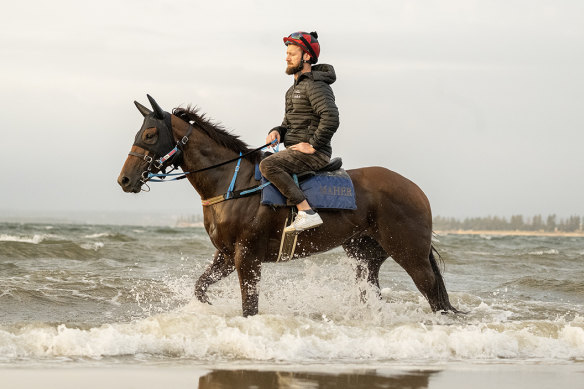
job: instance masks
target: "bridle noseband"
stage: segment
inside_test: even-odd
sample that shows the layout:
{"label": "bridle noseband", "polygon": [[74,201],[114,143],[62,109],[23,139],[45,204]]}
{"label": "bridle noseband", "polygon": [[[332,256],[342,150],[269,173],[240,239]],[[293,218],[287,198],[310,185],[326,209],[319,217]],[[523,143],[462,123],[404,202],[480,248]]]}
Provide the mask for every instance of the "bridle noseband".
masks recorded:
{"label": "bridle noseband", "polygon": [[[170,173],[177,169],[183,160],[183,148],[187,143],[193,131],[193,126],[190,122],[186,135],[176,142],[172,131],[171,116],[168,112],[164,112],[164,118],[161,120],[149,115],[146,119],[141,129],[136,135],[133,145],[139,147],[147,152],[143,154],[137,152],[131,151],[128,154],[142,159],[148,163],[146,170],[142,172],[140,182],[148,187],[147,183],[154,175],[153,171],[161,171],[164,173],[160,175],[163,179],[167,174],[166,169],[171,167]],[[159,131],[159,139],[153,146],[143,141],[142,137],[145,130],[152,127],[156,127]],[[173,146],[172,150],[164,152]]]}

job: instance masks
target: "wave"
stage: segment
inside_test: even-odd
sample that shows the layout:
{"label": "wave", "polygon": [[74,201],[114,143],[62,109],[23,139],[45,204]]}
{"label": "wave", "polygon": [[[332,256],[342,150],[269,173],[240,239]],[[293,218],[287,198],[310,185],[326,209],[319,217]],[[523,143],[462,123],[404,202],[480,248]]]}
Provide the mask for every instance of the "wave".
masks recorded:
{"label": "wave", "polygon": [[520,286],[541,291],[546,291],[547,293],[556,292],[560,292],[580,295],[584,294],[584,283],[580,280],[576,280],[549,278],[527,276],[511,281],[507,282],[502,286],[511,286],[515,287]]}
{"label": "wave", "polygon": [[19,328],[0,328],[0,359],[60,357],[79,358],[97,358],[136,355],[170,358],[185,358],[211,361],[224,360],[241,360],[307,362],[319,360],[340,361],[374,360],[378,361],[407,360],[445,361],[476,360],[488,361],[506,359],[572,360],[584,358],[584,320],[577,318],[570,322],[564,320],[515,323],[434,323],[434,318],[428,317],[429,323],[412,322],[400,323],[390,326],[372,326],[366,324],[338,323],[324,316],[317,318],[297,317],[275,314],[264,314],[249,318],[244,318],[218,307],[213,307],[196,302],[174,312],[158,315],[128,323],[115,323],[87,329],[70,327],[62,324],[55,326],[32,324]]}
{"label": "wave", "polygon": [[96,242],[92,243],[89,243],[80,245],[83,249],[90,250],[98,251],[99,249],[103,248],[105,244],[102,242]]}
{"label": "wave", "polygon": [[28,258],[32,259],[41,258],[87,259],[93,259],[98,257],[97,251],[103,246],[103,243],[83,244],[80,245],[71,241],[65,240],[49,240],[44,238],[36,242],[31,242],[24,240],[5,241],[0,247],[0,257],[15,258]]}
{"label": "wave", "polygon": [[158,228],[154,230],[155,233],[160,234],[164,234],[173,235],[181,234],[185,233],[181,230],[176,228],[168,227],[164,227],[162,228]]}
{"label": "wave", "polygon": [[538,256],[549,255],[558,255],[559,253],[559,251],[555,249],[549,249],[545,250],[539,250],[527,253],[530,255]]}
{"label": "wave", "polygon": [[102,238],[106,238],[109,240],[119,242],[131,242],[136,241],[136,239],[125,234],[120,233],[100,232],[102,233],[97,233],[86,235],[85,234],[85,238],[92,239]]}
{"label": "wave", "polygon": [[31,236],[12,235],[6,234],[0,234],[0,242],[17,242],[24,243],[39,244],[48,237],[48,235],[38,234],[34,234],[31,238]]}

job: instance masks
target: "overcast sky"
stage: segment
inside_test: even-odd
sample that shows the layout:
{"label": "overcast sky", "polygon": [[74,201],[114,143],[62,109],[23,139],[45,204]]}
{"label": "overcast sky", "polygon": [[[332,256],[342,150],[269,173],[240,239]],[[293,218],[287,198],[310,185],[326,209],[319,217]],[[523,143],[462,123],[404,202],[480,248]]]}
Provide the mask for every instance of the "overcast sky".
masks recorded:
{"label": "overcast sky", "polygon": [[380,164],[415,181],[429,197],[435,215],[455,217],[524,214],[584,215],[584,2],[524,0],[360,1],[145,1],[22,1],[3,3],[3,22],[0,26],[1,177],[0,212],[61,213],[134,211],[148,214],[156,209],[171,214],[201,213],[200,198],[186,181],[152,185],[151,193],[124,194],[115,181],[143,118],[132,104],[135,99],[145,104],[148,92],[168,111],[177,106],[196,105],[254,147],[263,144],[267,130],[282,122],[285,93],[293,79],[285,74],[283,37],[296,30],[318,31],[321,44],[321,62],[334,65],[338,81],[333,85],[342,123],[333,140],[333,153],[343,158],[346,169]]}

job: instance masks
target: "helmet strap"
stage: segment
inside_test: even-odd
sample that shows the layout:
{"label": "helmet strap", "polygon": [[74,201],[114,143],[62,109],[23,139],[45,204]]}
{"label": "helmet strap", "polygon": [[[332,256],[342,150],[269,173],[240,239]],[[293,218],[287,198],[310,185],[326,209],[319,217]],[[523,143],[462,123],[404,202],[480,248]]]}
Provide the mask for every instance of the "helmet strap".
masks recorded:
{"label": "helmet strap", "polygon": [[311,57],[311,59],[317,59],[316,53],[314,51],[312,47],[302,34],[301,34],[299,38],[303,43],[309,52],[309,54]]}

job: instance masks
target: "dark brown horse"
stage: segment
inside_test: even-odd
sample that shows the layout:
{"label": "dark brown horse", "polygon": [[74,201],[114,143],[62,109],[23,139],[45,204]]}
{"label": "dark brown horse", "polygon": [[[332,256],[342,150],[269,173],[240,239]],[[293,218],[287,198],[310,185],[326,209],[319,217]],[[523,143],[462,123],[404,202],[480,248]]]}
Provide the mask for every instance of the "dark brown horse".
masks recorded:
{"label": "dark brown horse", "polygon": [[[355,187],[357,210],[318,210],[325,224],[317,228],[303,232],[299,236],[294,258],[305,256],[342,246],[349,257],[357,260],[357,278],[367,278],[368,282],[379,288],[378,276],[381,265],[390,256],[410,275],[419,291],[426,297],[433,311],[457,311],[451,304],[431,246],[432,228],[431,210],[428,199],[417,185],[400,175],[382,167],[367,167],[347,171]],[[195,294],[200,301],[208,302],[206,291],[209,286],[237,270],[241,290],[243,315],[258,314],[258,291],[262,262],[276,261],[288,209],[261,205],[259,196],[253,195],[204,206],[204,227],[217,250],[213,261],[196,283]],[[172,115],[163,111],[149,95],[154,112],[136,103],[145,119],[117,181],[125,192],[140,192],[149,171],[157,171],[150,159],[163,157],[175,144],[181,145],[182,155],[176,162],[184,172],[192,172],[233,159],[251,151],[244,142],[190,109],[175,108]],[[187,175],[188,179],[203,200],[214,198],[225,193],[232,179],[235,161],[218,167]],[[247,188],[258,184],[254,177],[255,164],[259,159],[258,153],[252,153],[242,159],[235,189]],[[163,150],[160,144],[172,144]]]}

